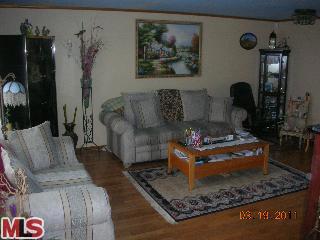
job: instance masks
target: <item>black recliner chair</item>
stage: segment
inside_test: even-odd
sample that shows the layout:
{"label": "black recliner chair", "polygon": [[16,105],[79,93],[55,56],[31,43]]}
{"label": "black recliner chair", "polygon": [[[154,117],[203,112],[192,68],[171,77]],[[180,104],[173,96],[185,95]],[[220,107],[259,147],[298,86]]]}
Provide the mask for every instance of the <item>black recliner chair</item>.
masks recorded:
{"label": "black recliner chair", "polygon": [[256,121],[256,107],[253,96],[252,89],[249,83],[243,82],[239,82],[232,85],[231,84],[230,91],[230,96],[233,97],[233,106],[240,107],[246,109],[248,115],[247,119],[243,122],[243,127],[247,129],[254,130]]}

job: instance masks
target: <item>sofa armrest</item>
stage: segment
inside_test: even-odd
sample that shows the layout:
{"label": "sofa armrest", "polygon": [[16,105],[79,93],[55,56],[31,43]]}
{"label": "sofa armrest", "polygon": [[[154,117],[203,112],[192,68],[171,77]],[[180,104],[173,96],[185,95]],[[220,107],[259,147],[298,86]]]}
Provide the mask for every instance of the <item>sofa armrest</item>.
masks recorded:
{"label": "sofa armrest", "polygon": [[120,142],[115,143],[115,144],[119,145],[117,146],[119,158],[122,160],[125,167],[129,167],[131,164],[135,162],[135,134],[134,136],[135,129],[133,125],[122,117],[118,118],[114,119],[111,124],[111,128],[112,130],[120,141]]}
{"label": "sofa armrest", "polygon": [[65,231],[70,235],[74,229],[81,228],[92,229],[92,226],[107,223],[111,231],[110,236],[114,236],[114,229],[111,217],[111,209],[108,196],[105,190],[102,188],[91,185],[82,185],[84,186],[71,187],[45,192],[29,194],[24,201],[23,204],[24,210],[31,216],[43,218],[45,231],[49,234],[54,232]]}
{"label": "sofa armrest", "polygon": [[110,126],[112,130],[112,131],[116,132],[116,133],[121,135],[122,134],[129,131],[134,131],[134,126],[128,121],[124,119],[126,118],[119,116],[116,118],[112,118],[114,119],[110,122]]}
{"label": "sofa armrest", "polygon": [[75,154],[74,146],[72,138],[69,136],[62,136],[58,137],[54,137],[53,139],[55,143],[57,148],[57,152],[59,160],[59,163],[65,165],[75,165],[79,164],[79,162]]}
{"label": "sofa armrest", "polygon": [[242,123],[247,117],[247,111],[245,109],[238,107],[233,106],[232,108],[231,115],[231,122],[234,129],[241,129],[243,128]]}
{"label": "sofa armrest", "polygon": [[101,123],[107,127],[110,127],[111,122],[116,118],[122,117],[121,116],[121,115],[117,113],[112,111],[108,111],[104,109],[99,113],[99,119]]}

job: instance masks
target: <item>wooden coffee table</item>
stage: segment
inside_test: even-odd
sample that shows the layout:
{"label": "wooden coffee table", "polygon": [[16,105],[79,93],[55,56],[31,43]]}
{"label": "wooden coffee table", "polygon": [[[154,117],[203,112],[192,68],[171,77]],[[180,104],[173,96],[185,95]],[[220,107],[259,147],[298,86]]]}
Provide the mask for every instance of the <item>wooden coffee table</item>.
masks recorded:
{"label": "wooden coffee table", "polygon": [[[262,167],[263,174],[268,174],[269,147],[269,143],[259,140],[258,142],[241,144],[239,145],[223,147],[218,147],[213,149],[200,151],[193,148],[188,147],[184,146],[176,141],[170,141],[168,144],[168,173],[171,173],[172,169],[175,168],[179,169],[182,173],[188,177],[189,187],[190,192],[194,187],[194,181],[211,175],[225,173],[238,170],[251,168]],[[251,156],[246,156],[236,157],[226,160],[221,161],[204,163],[200,165],[195,165],[196,158],[201,157],[207,157],[210,155],[237,152],[244,150],[254,150],[260,148],[263,150],[262,154]],[[182,159],[176,156],[173,149],[176,149],[188,155],[188,159]]]}

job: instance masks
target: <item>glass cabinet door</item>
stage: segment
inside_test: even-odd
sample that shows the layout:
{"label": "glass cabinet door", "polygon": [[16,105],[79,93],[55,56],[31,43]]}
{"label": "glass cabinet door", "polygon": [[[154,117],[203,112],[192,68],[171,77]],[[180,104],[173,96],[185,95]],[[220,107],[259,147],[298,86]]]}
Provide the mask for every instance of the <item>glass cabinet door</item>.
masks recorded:
{"label": "glass cabinet door", "polygon": [[279,85],[280,65],[280,56],[276,55],[268,55],[266,58],[266,80],[264,84],[264,91],[267,93],[277,93],[278,91]]}
{"label": "glass cabinet door", "polygon": [[288,50],[275,49],[275,50],[264,49],[260,49],[260,65],[259,82],[258,103],[258,107],[259,125],[261,128],[268,129],[276,134],[278,125],[283,119],[285,112],[286,96],[288,64],[288,55],[290,51]]}

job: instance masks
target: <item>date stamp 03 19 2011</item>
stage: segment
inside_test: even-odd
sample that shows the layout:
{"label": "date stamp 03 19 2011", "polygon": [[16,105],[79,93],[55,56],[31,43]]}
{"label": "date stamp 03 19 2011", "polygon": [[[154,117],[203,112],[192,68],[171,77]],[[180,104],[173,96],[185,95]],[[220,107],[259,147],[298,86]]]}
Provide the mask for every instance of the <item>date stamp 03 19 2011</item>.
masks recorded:
{"label": "date stamp 03 19 2011", "polygon": [[248,210],[246,211],[240,211],[240,220],[292,220],[297,219],[297,211],[273,210],[275,211],[267,210],[261,210],[257,212],[256,212]]}

